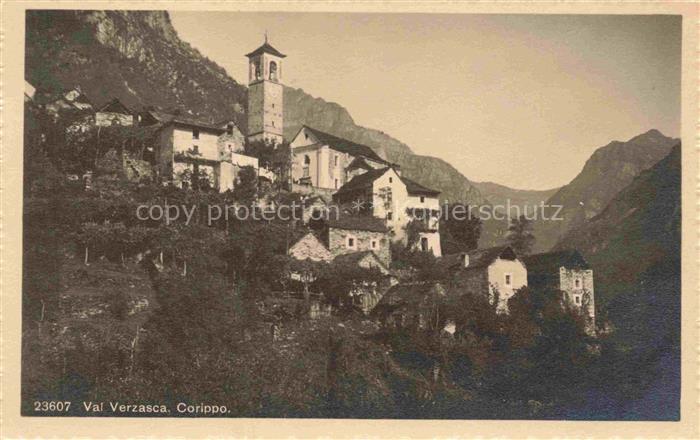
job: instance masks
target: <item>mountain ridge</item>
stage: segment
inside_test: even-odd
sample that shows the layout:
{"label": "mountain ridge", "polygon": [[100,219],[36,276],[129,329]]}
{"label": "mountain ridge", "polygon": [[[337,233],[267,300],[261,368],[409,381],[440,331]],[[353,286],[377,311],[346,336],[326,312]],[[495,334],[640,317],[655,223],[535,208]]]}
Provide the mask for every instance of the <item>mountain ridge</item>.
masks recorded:
{"label": "mountain ridge", "polygon": [[[245,131],[246,125],[247,87],[230,77],[225,70],[179,37],[166,11],[63,11],[31,10],[26,14],[26,79],[42,94],[54,94],[79,85],[94,104],[101,105],[115,97],[134,110],[152,106],[168,111],[177,110],[210,123],[231,118]],[[285,87],[285,135],[288,139],[304,123],[368,146],[391,161],[399,164],[406,176],[426,186],[442,191],[443,199],[475,204],[484,202],[483,197],[467,178],[444,160],[428,156],[416,156],[407,145],[378,130],[357,126],[344,106],[307,95],[303,90]]]}

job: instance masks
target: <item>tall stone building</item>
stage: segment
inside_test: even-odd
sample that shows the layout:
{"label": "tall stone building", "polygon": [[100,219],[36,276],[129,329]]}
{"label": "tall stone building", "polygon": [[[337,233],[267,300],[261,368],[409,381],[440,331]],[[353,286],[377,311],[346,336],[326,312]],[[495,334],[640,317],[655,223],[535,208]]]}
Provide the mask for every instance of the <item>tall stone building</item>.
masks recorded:
{"label": "tall stone building", "polygon": [[286,56],[270,45],[266,37],[263,45],[246,55],[249,60],[248,122],[248,130],[247,137],[249,141],[267,140],[276,143],[283,143],[283,95],[282,74],[282,60]]}

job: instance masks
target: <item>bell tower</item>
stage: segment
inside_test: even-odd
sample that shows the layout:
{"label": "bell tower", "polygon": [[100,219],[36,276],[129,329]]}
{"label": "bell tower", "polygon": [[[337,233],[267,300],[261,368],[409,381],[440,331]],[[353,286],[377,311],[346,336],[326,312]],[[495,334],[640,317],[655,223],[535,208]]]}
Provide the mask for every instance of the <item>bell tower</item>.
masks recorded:
{"label": "bell tower", "polygon": [[247,54],[249,61],[248,119],[248,141],[268,140],[274,143],[281,143],[283,139],[283,96],[282,73],[282,59],[287,57],[268,43],[266,33],[264,44],[252,52]]}

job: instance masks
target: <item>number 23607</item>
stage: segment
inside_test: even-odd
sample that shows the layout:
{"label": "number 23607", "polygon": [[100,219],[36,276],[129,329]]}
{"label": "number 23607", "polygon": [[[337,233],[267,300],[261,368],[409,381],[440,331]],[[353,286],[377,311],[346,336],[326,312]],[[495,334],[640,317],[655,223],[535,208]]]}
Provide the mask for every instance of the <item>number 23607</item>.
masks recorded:
{"label": "number 23607", "polygon": [[71,403],[70,401],[34,401],[34,411],[39,412],[66,412],[69,410]]}

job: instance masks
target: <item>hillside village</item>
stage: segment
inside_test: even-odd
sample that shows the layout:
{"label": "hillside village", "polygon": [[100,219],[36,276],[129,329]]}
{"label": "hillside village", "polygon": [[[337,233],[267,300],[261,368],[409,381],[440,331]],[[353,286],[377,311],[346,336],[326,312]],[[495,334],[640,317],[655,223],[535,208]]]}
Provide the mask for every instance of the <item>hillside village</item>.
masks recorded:
{"label": "hillside village", "polygon": [[[585,317],[589,334],[595,334],[594,275],[580,253],[549,253],[530,256],[526,259],[507,246],[443,255],[441,249],[439,192],[401,175],[401,167],[381,157],[370,148],[306,125],[285,145],[282,65],[285,55],[266,42],[246,56],[249,61],[248,125],[242,130],[232,119],[211,123],[154,109],[131,110],[116,98],[96,108],[78,86],[43,106],[50,113],[57,116],[60,110],[73,110],[72,120],[66,129],[68,133],[82,133],[102,127],[141,127],[149,129],[153,135],[137,160],[124,153],[123,166],[134,170],[134,178],[152,177],[167,185],[196,190],[231,191],[241,184],[242,174],[248,171],[254,174],[259,204],[265,204],[266,188],[276,181],[284,180],[282,187],[301,196],[304,221],[327,220],[323,230],[309,232],[289,247],[288,254],[299,262],[329,263],[340,262],[368,269],[378,269],[384,278],[381,282],[361,283],[353,289],[352,299],[368,315],[389,291],[386,301],[394,305],[409,288],[392,264],[391,244],[398,242],[436,257],[436,264],[445,268],[444,280],[435,281],[436,286],[446,282],[486,296],[499,313],[507,313],[509,299],[520,289],[534,283],[562,292],[562,306],[580,310]],[[274,172],[246,149],[246,145],[261,143],[274,150],[288,148],[291,156],[287,170]],[[420,323],[424,319],[418,310],[403,311],[400,321],[406,326],[406,316],[415,316]],[[292,270],[291,279],[313,281],[314,275]],[[33,86],[27,83],[26,99],[32,100],[35,93]],[[92,169],[81,177],[89,187]],[[393,316],[381,316],[382,322],[398,322]],[[444,328],[454,332],[454,323],[448,322]],[[432,285],[426,284],[424,294],[429,295]]]}
{"label": "hillside village", "polygon": [[[23,414],[31,416],[35,396],[92,400],[129,399],[140,402],[215,401],[228,406],[235,417],[472,418],[620,418],[649,413],[647,389],[658,379],[674,384],[673,366],[679,351],[676,320],[680,313],[680,142],[655,130],[598,149],[571,184],[542,194],[569,207],[564,226],[513,218],[505,229],[474,218],[460,219],[451,214],[485,199],[448,163],[414,153],[384,132],[337,123],[340,106],[314,100],[285,86],[286,55],[268,41],[247,54],[247,89],[176,36],[166,13],[36,11],[28,15],[29,48],[25,89],[23,288]],[[141,213],[167,213],[179,209],[180,217],[141,217]],[[503,198],[516,191],[503,186],[490,194]],[[522,201],[539,200],[540,192],[523,192]],[[276,215],[291,205],[291,216]]]}

